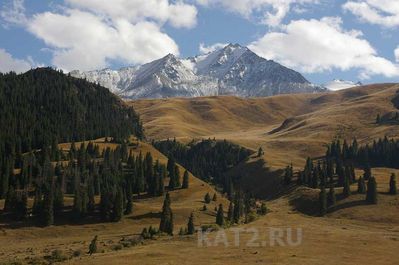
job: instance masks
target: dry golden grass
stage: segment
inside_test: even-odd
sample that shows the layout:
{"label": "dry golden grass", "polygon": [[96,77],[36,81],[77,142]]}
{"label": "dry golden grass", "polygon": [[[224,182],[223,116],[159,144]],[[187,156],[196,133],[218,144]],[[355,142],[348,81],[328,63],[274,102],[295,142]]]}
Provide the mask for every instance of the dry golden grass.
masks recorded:
{"label": "dry golden grass", "polygon": [[284,167],[292,162],[295,167],[302,167],[307,156],[318,156],[324,154],[326,144],[336,137],[351,140],[356,136],[361,144],[386,135],[390,137],[399,137],[399,131],[398,126],[376,126],[375,121],[377,114],[381,114],[396,110],[390,100],[399,88],[397,84],[380,84],[354,88],[337,92],[318,94],[284,95],[264,98],[208,97],[189,99],[138,100],[128,103],[136,109],[143,119],[146,133],[149,139],[162,139],[175,137],[182,141],[186,141],[192,138],[209,138],[226,139],[256,150],[261,145],[265,151],[265,159],[271,167],[279,168]]}
{"label": "dry golden grass", "polygon": [[[111,251],[111,247],[119,242],[122,237],[140,234],[143,228],[152,225],[154,228],[159,226],[159,213],[162,209],[163,197],[156,197],[158,198],[135,199],[133,214],[125,217],[121,222],[115,223],[89,223],[76,225],[70,224],[57,224],[53,226],[44,228],[14,224],[0,223],[0,263],[15,260],[22,260],[28,257],[42,257],[50,254],[52,250],[58,249],[63,250],[65,254],[72,255],[73,251],[80,250],[84,253],[87,252],[90,241],[97,234],[101,240],[100,249],[107,251]],[[180,227],[186,227],[187,221],[191,212],[194,213],[196,224],[214,224],[216,213],[213,209],[221,203],[227,208],[229,202],[218,193],[218,200],[207,205],[207,211],[202,211],[203,201],[204,196],[208,191],[212,197],[215,192],[214,188],[195,177],[190,172],[189,177],[189,189],[171,191],[171,204],[174,215],[175,233],[179,232]],[[167,159],[149,144],[140,142],[138,147],[130,150],[137,155],[141,151],[144,155],[150,151],[154,159],[159,159],[161,163],[166,163]],[[113,148],[117,145],[109,143],[104,143],[103,139],[99,139],[94,142],[100,146],[100,150],[107,147]],[[73,204],[73,197],[66,195],[65,200],[65,205],[69,206]],[[60,144],[64,150],[69,150],[70,144]],[[0,208],[2,209],[5,200],[0,200]],[[185,170],[180,165],[181,176]],[[32,206],[32,200],[30,200],[28,205]],[[78,147],[81,143],[76,143]],[[100,198],[96,198],[97,203]]]}
{"label": "dry golden grass", "polygon": [[[270,213],[252,223],[239,227],[260,229],[267,239],[267,227],[303,228],[303,242],[300,246],[250,247],[245,245],[253,235],[249,233],[242,233],[240,247],[233,246],[234,234],[232,230],[227,230],[230,246],[198,247],[196,237],[166,237],[137,246],[116,251],[109,249],[123,237],[139,233],[143,227],[158,225],[159,221],[155,214],[160,210],[163,198],[148,199],[136,201],[133,215],[125,218],[122,222],[79,225],[62,225],[45,228],[29,227],[14,229],[2,226],[0,230],[0,261],[24,258],[28,256],[42,256],[54,249],[64,249],[68,254],[77,249],[85,252],[90,241],[95,234],[99,235],[99,249],[105,251],[92,256],[84,254],[80,257],[69,260],[68,264],[294,264],[302,265],[313,264],[398,264],[399,256],[399,197],[386,195],[390,173],[397,170],[381,168],[372,170],[377,179],[380,194],[378,205],[363,205],[364,195],[355,194],[338,202],[339,208],[322,218],[304,214],[293,207],[290,203],[294,197],[307,195],[311,204],[317,200],[318,190],[306,189],[295,189],[292,193],[267,202]],[[337,137],[348,140],[356,136],[361,144],[382,136],[398,137],[398,126],[376,126],[374,122],[377,114],[396,110],[390,101],[399,85],[383,84],[324,94],[286,95],[268,98],[246,99],[231,97],[211,97],[187,99],[140,100],[129,103],[142,115],[148,139],[162,139],[175,137],[185,142],[193,138],[208,138],[227,139],[255,150],[261,145],[265,151],[265,156],[259,158],[254,155],[246,162],[236,167],[229,174],[244,176],[251,189],[258,193],[279,195],[279,170],[292,162],[295,168],[301,168],[307,156],[320,156],[326,151],[324,145]],[[214,223],[214,202],[205,213],[201,211],[203,195],[207,192],[214,192],[213,188],[190,175],[191,184],[189,190],[179,190],[171,193],[176,231],[186,223],[188,215],[194,210],[197,224]],[[164,156],[147,144],[141,143],[134,153],[149,151],[162,162],[166,161]],[[227,201],[219,196],[219,200],[227,206]],[[215,232],[208,237],[214,240]],[[356,184],[351,189],[356,191]],[[358,176],[363,172],[357,171]]]}

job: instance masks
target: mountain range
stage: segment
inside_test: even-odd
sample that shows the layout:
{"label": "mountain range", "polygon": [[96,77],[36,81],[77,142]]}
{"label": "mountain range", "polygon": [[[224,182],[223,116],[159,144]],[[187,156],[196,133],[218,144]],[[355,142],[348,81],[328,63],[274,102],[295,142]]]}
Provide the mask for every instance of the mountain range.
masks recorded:
{"label": "mountain range", "polygon": [[353,87],[361,86],[363,85],[360,81],[355,83],[356,82],[344,80],[339,79],[335,79],[323,85],[321,85],[330,91],[336,91],[345,89]]}
{"label": "mountain range", "polygon": [[230,44],[223,48],[203,55],[182,59],[170,54],[162,58],[143,65],[123,68],[116,70],[107,69],[84,72],[77,70],[70,72],[72,76],[86,79],[108,88],[114,93],[126,99],[149,98],[190,97],[225,95],[233,95],[243,97],[261,97],[274,95],[323,91],[325,88],[312,84],[299,73],[271,60],[267,60],[257,55],[249,49],[238,44]]}

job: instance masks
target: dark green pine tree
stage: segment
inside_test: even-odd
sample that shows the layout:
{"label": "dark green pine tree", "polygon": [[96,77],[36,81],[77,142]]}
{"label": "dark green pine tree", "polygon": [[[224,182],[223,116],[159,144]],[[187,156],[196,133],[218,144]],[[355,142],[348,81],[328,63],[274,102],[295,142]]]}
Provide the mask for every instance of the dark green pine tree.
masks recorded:
{"label": "dark green pine tree", "polygon": [[238,193],[235,195],[234,204],[234,209],[233,218],[235,223],[239,223],[240,221],[240,219],[243,213],[243,204],[242,199],[240,193]]}
{"label": "dark green pine tree", "polygon": [[98,236],[96,235],[92,240],[89,246],[89,249],[88,254],[90,254],[91,255],[96,253],[97,251],[97,242]]}
{"label": "dark green pine tree", "polygon": [[366,167],[364,169],[364,174],[363,176],[364,180],[369,180],[369,179],[372,175],[371,168],[369,164],[367,163]]}
{"label": "dark green pine tree", "polygon": [[377,114],[376,120],[376,124],[380,124],[381,123],[381,119],[380,114]]}
{"label": "dark green pine tree", "polygon": [[336,202],[336,196],[334,186],[331,186],[328,193],[327,197],[327,201],[328,207],[332,207],[335,206]]}
{"label": "dark green pine tree", "polygon": [[327,196],[326,192],[325,187],[322,187],[320,192],[319,195],[319,210],[320,216],[324,216],[327,212]]}
{"label": "dark green pine tree", "polygon": [[264,152],[262,148],[263,147],[259,147],[257,156],[260,157],[264,154]]}
{"label": "dark green pine tree", "polygon": [[357,192],[360,194],[365,194],[366,192],[366,186],[364,178],[361,175],[358,180],[358,185]]}
{"label": "dark green pine tree", "polygon": [[132,195],[132,188],[130,183],[128,182],[126,185],[126,208],[124,214],[127,215],[131,214],[133,210]]}
{"label": "dark green pine tree", "polygon": [[285,185],[289,185],[291,183],[293,176],[293,171],[292,164],[291,166],[287,166],[285,170],[284,177],[284,181]]}
{"label": "dark green pine tree", "polygon": [[394,195],[398,194],[397,193],[396,178],[396,176],[393,172],[390,178],[390,185],[389,194]]}
{"label": "dark green pine tree", "polygon": [[171,207],[171,202],[169,193],[167,193],[165,197],[162,209],[161,218],[160,222],[159,231],[162,232],[166,233],[170,235],[173,235],[173,213]]}
{"label": "dark green pine tree", "polygon": [[43,226],[49,226],[54,224],[54,207],[53,209],[54,203],[53,183],[54,182],[50,182],[44,189],[44,191],[43,206],[41,216]]}
{"label": "dark green pine tree", "polygon": [[216,202],[217,200],[217,195],[215,192],[212,198],[212,201]]}
{"label": "dark green pine tree", "polygon": [[377,195],[378,197],[377,190],[377,183],[375,177],[371,176],[368,181],[367,186],[366,201],[370,204],[377,204]]}
{"label": "dark green pine tree", "polygon": [[182,189],[188,189],[189,185],[189,174],[187,170],[186,169],[183,176]]}
{"label": "dark green pine tree", "polygon": [[348,175],[345,175],[344,183],[343,192],[343,196],[346,197],[350,196],[351,194],[350,184],[350,180]]}
{"label": "dark green pine tree", "polygon": [[43,205],[41,213],[41,224],[44,226],[49,226],[54,224],[54,179],[53,168],[47,153],[44,156],[44,161],[42,173],[43,179],[45,180],[44,189]]}
{"label": "dark green pine tree", "polygon": [[118,187],[116,192],[114,205],[113,214],[113,221],[116,222],[120,221],[122,219],[124,210],[123,207],[124,202],[123,195],[122,187]]}
{"label": "dark green pine tree", "polygon": [[194,215],[195,214],[191,213],[189,219],[188,218],[187,229],[187,234],[190,235],[194,234],[195,232],[194,219]]}
{"label": "dark green pine tree", "polygon": [[223,226],[224,224],[224,216],[223,205],[221,204],[219,204],[219,206],[216,217],[216,224],[220,226]]}
{"label": "dark green pine tree", "polygon": [[262,202],[260,209],[259,214],[264,215],[266,215],[268,210],[265,202]]}
{"label": "dark green pine tree", "polygon": [[56,184],[56,187],[54,193],[54,212],[56,216],[60,215],[64,207],[64,194],[63,192],[60,184]]}
{"label": "dark green pine tree", "polygon": [[209,194],[210,193],[206,193],[206,195],[204,197],[204,201],[207,205],[208,204],[211,202],[211,198]]}
{"label": "dark green pine tree", "polygon": [[234,206],[232,202],[230,202],[228,211],[227,218],[230,223],[233,223],[234,221]]}

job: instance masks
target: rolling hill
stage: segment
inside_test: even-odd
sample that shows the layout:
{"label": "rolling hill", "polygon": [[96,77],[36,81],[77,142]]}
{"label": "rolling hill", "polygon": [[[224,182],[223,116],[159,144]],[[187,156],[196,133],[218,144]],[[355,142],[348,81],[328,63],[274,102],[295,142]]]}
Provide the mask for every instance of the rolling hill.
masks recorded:
{"label": "rolling hill", "polygon": [[176,137],[182,141],[186,141],[192,138],[209,138],[226,139],[255,150],[262,146],[265,151],[264,158],[271,167],[282,168],[292,162],[295,167],[302,167],[307,156],[319,156],[325,153],[325,144],[330,143],[332,139],[338,138],[351,140],[356,136],[361,145],[383,136],[394,137],[399,136],[399,127],[388,124],[376,124],[376,115],[396,112],[397,109],[392,101],[396,95],[399,85],[395,84],[380,84],[357,87],[335,92],[292,95],[282,95],[264,98],[252,98],[246,99],[226,96],[220,97],[207,97],[188,99],[183,98],[148,100],[139,100],[127,102],[137,110],[143,120],[146,134],[149,139],[162,139]]}

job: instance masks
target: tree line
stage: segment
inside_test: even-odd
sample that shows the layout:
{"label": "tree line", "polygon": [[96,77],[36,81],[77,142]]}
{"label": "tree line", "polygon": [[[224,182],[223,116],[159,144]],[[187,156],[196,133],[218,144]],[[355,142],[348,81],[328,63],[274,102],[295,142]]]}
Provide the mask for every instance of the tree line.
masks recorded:
{"label": "tree line", "polygon": [[207,182],[209,182],[222,187],[223,191],[231,195],[233,194],[234,181],[225,174],[229,169],[248,158],[248,156],[253,153],[249,150],[224,140],[222,141],[218,141],[214,139],[204,139],[198,142],[193,141],[186,145],[179,142],[174,139],[173,140],[167,139],[168,140],[153,142],[153,146],[168,157],[171,160],[175,160],[180,164],[192,172],[196,176]]}
{"label": "tree line", "polygon": [[[73,221],[80,221],[88,216],[99,215],[103,221],[118,221],[126,214],[133,213],[133,195],[154,197],[163,195],[165,191],[164,185],[166,178],[170,178],[168,190],[189,187],[188,171],[184,172],[182,182],[178,168],[173,160],[166,165],[154,160],[150,153],[135,155],[129,151],[126,143],[119,144],[114,150],[108,147],[101,152],[98,146],[90,142],[86,144],[82,143],[78,149],[73,142],[68,152],[61,150],[56,146],[29,153],[23,156],[20,172],[16,174],[11,172],[8,178],[10,180],[5,191],[5,201],[4,212],[16,220],[26,220],[30,215],[39,224],[45,226],[54,224],[56,217],[61,215],[65,212],[64,201],[64,194],[73,194],[73,205],[69,215]],[[28,197],[33,197],[33,209],[28,209]],[[100,196],[99,204],[95,204],[95,196]],[[67,159],[52,161],[52,157]]]}
{"label": "tree line", "polygon": [[0,182],[2,186],[0,192],[0,198],[5,196],[8,182],[13,181],[8,178],[13,168],[21,168],[23,155],[48,146],[53,146],[60,142],[80,141],[108,136],[117,142],[121,142],[131,135],[136,135],[139,139],[144,137],[142,125],[138,116],[133,109],[127,106],[107,89],[96,84],[91,83],[84,80],[71,77],[50,68],[40,68],[18,75],[12,72],[5,74],[0,73]]}

